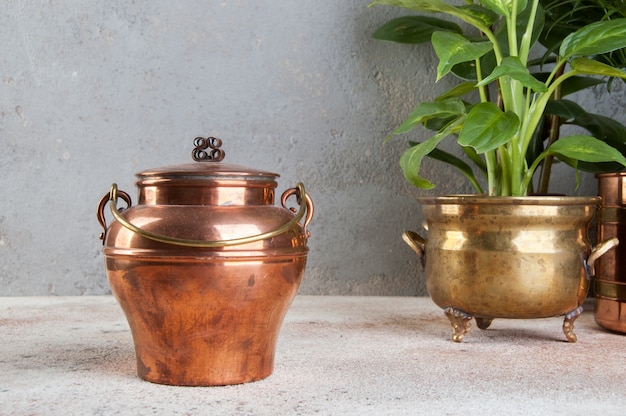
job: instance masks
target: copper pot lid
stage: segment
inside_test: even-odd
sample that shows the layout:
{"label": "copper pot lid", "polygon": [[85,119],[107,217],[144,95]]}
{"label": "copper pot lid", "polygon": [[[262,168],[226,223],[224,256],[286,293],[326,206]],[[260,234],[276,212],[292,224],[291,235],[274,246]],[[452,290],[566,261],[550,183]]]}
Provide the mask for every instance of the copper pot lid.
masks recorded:
{"label": "copper pot lid", "polygon": [[212,137],[205,138],[197,136],[194,140],[194,148],[192,152],[192,157],[195,162],[215,162],[213,163],[191,163],[181,164],[149,169],[139,172],[136,175],[140,181],[169,180],[208,180],[215,179],[224,180],[271,181],[280,176],[276,173],[249,168],[239,165],[220,163],[225,157],[225,151],[221,148],[222,144],[222,140],[218,138]]}
{"label": "copper pot lid", "polygon": [[261,205],[270,205],[274,203],[274,190],[277,186],[276,179],[279,175],[275,173],[232,164],[221,163],[226,153],[221,147],[223,141],[214,137],[196,137],[194,141],[192,156],[196,163],[180,164],[145,170],[136,174],[140,205]]}
{"label": "copper pot lid", "polygon": [[[179,178],[196,179],[211,179],[260,180],[274,179],[280,176],[275,173],[252,169],[238,165],[218,163],[188,163],[145,170],[136,174],[139,179],[175,179]],[[194,138],[194,148],[192,152],[192,158],[197,162],[221,162],[225,156],[225,151],[221,148],[222,140],[218,138],[212,137],[205,138],[201,137]]]}

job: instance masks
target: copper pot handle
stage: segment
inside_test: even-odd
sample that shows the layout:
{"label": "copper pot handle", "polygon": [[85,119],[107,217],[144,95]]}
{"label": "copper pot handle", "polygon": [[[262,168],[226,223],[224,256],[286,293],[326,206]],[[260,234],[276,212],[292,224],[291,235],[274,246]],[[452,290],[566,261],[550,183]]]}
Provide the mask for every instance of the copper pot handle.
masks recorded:
{"label": "copper pot handle", "polygon": [[[99,239],[104,243],[106,238],[106,234],[108,229],[106,222],[106,218],[104,214],[104,208],[111,198],[110,197],[111,193],[107,193],[109,194],[104,195],[100,201],[97,212],[97,218],[100,224],[103,228],[103,232],[100,234]],[[127,205],[126,209],[130,208],[132,201],[130,195],[123,191],[117,190],[116,193],[125,201]]]}
{"label": "copper pot handle", "polygon": [[292,195],[296,195],[299,210],[297,212],[293,207],[289,211],[296,212],[294,217],[287,223],[271,231],[247,237],[225,240],[218,240],[214,241],[204,240],[195,240],[170,237],[144,230],[131,223],[121,216],[117,206],[118,194],[130,207],[130,197],[124,192],[118,190],[116,183],[112,184],[110,192],[102,198],[98,210],[98,218],[105,231],[101,236],[104,243],[104,238],[107,230],[103,212],[104,206],[110,201],[110,209],[113,216],[121,225],[141,236],[155,241],[182,246],[206,248],[210,248],[223,247],[251,243],[275,237],[286,232],[296,224],[304,217],[303,231],[307,238],[311,235],[306,229],[313,216],[314,208],[312,200],[306,192],[303,184],[298,182],[295,188],[291,188],[285,191],[281,198],[282,205],[286,208],[286,201]]}

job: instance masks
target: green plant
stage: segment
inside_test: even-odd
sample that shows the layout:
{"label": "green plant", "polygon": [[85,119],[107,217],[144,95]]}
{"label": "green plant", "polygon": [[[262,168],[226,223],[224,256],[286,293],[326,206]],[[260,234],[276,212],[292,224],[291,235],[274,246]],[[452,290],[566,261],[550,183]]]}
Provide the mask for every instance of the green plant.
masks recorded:
{"label": "green plant", "polygon": [[[461,27],[452,21],[432,16],[414,15],[391,20],[374,34],[375,38],[407,43],[431,42],[438,57],[437,81],[451,72],[461,78],[460,83],[431,102],[420,103],[403,123],[387,137],[407,133],[419,124],[435,132],[434,136],[415,144],[401,156],[400,163],[406,179],[416,186],[427,189],[435,186],[419,174],[424,157],[429,156],[457,167],[471,182],[479,192],[483,190],[471,164],[486,176],[488,195],[521,196],[532,190],[532,179],[542,161],[554,156],[578,169],[581,161],[591,165],[610,161],[626,167],[626,158],[614,147],[599,138],[580,134],[562,137],[543,145],[542,126],[548,109],[559,108],[554,98],[561,98],[566,87],[575,90],[597,83],[588,76],[626,78],[626,72],[613,65],[591,58],[626,47],[626,18],[595,21],[567,35],[558,42],[558,49],[537,60],[530,59],[545,26],[545,13],[538,0],[483,0],[479,3],[456,5],[440,0],[377,0],[371,4],[403,7],[417,12],[440,13],[459,20],[473,27],[477,33],[466,34]],[[440,142],[448,136],[455,136],[469,163],[437,148]],[[554,57],[550,71],[542,76],[531,72],[529,68],[545,63],[550,54]],[[475,91],[478,99],[471,103],[461,98]],[[572,111],[574,105],[566,107],[563,111]],[[576,107],[579,117],[585,111]]]}
{"label": "green plant", "polygon": [[[584,128],[594,136],[612,145],[626,155],[626,126],[603,115],[587,112],[576,103],[564,98],[568,94],[603,82],[597,79],[576,77],[566,82],[565,88],[559,87],[546,107],[546,115],[543,120],[544,128],[535,137],[531,146],[534,150],[530,152],[527,158],[532,160],[551,143],[559,138],[562,125],[574,125]],[[558,50],[563,40],[570,34],[590,23],[600,21],[626,17],[626,0],[539,0],[545,12],[545,24],[539,42],[547,49],[540,61],[542,63],[555,62],[554,51]],[[618,49],[594,56],[596,60],[624,70],[626,66],[626,49]],[[537,192],[548,193],[549,183],[553,157],[549,156],[542,160]],[[582,170],[596,173],[622,170],[621,164],[613,163],[589,163],[581,162],[577,166]],[[609,78],[607,84],[609,91],[614,78]]]}

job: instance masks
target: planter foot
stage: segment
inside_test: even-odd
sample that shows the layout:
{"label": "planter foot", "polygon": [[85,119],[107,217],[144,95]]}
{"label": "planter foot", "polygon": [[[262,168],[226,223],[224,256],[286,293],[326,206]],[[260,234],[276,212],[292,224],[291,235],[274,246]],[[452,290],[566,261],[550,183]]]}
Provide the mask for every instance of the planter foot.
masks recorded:
{"label": "planter foot", "polygon": [[477,326],[479,329],[484,330],[488,328],[491,324],[493,320],[493,318],[479,318],[477,317],[475,318]]}
{"label": "planter foot", "polygon": [[471,326],[471,322],[472,316],[464,312],[454,308],[449,307],[444,309],[446,315],[452,324],[453,330],[452,340],[455,342],[461,342],[466,333],[468,332]]}
{"label": "planter foot", "polygon": [[579,305],[579,307],[570,312],[565,315],[563,326],[563,331],[568,341],[573,343],[577,341],[577,337],[574,333],[574,322],[583,311],[583,307]]}

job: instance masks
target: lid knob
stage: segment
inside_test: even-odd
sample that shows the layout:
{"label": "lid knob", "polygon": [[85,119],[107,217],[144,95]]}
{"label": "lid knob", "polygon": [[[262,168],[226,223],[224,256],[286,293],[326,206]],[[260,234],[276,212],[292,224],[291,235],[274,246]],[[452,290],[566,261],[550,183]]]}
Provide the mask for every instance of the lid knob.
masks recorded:
{"label": "lid knob", "polygon": [[222,140],[218,138],[212,137],[205,138],[201,137],[196,137],[194,140],[194,147],[192,154],[193,159],[198,162],[219,162],[224,159],[225,154],[224,150],[220,148],[222,144]]}

